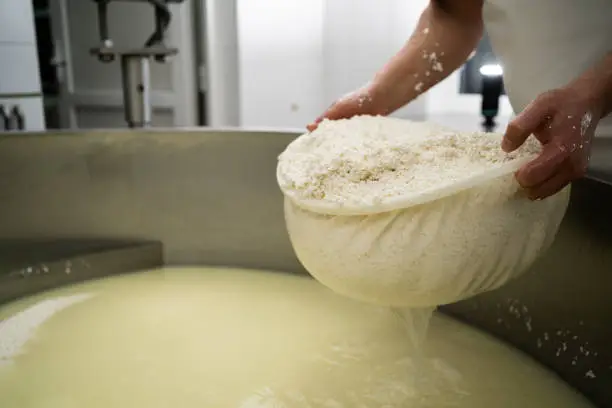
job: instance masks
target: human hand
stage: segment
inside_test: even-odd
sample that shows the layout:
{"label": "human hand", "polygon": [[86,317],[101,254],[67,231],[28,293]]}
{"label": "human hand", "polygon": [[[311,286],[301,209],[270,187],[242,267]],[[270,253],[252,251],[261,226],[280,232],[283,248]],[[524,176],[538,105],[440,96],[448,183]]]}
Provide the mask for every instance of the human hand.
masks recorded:
{"label": "human hand", "polygon": [[560,191],[571,182],[583,176],[587,169],[590,156],[592,138],[602,113],[602,107],[597,99],[589,96],[582,89],[572,86],[554,90],[541,94],[518,115],[508,126],[502,144],[502,149],[507,152],[515,151],[532,133],[544,147],[539,156],[516,172],[516,178],[520,185],[526,189],[529,198],[534,200],[546,198]]}
{"label": "human hand", "polygon": [[380,92],[372,85],[369,84],[338,99],[321,115],[312,123],[307,126],[308,131],[312,132],[318,127],[319,123],[325,119],[335,120],[344,119],[348,119],[355,116],[362,115],[385,115],[389,114],[388,104]]}

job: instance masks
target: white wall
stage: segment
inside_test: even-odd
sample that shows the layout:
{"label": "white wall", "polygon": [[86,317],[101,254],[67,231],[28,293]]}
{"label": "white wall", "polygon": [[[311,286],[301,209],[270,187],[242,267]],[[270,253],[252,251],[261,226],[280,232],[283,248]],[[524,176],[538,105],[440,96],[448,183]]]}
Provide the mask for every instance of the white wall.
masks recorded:
{"label": "white wall", "polygon": [[[316,117],[336,98],[366,83],[383,64],[401,47],[411,34],[428,0],[387,0],[374,2],[370,0],[237,0],[238,24],[241,126],[288,127],[302,128]],[[476,95],[459,95],[459,73],[457,72],[394,115],[402,117],[427,117],[437,121],[446,118],[463,116],[463,128],[479,121],[480,97]],[[505,121],[512,111],[505,96],[501,102],[500,121]]]}
{"label": "white wall", "polygon": [[241,88],[240,105],[241,125],[252,127],[304,127],[324,105],[323,72],[323,0],[237,0],[238,14],[239,63],[240,67],[239,79]]}
{"label": "white wall", "polygon": [[25,117],[25,124],[26,130],[43,130],[45,127],[40,79],[38,69],[38,58],[36,45],[33,9],[31,1],[19,0],[0,0],[0,103],[7,111],[16,105]]}

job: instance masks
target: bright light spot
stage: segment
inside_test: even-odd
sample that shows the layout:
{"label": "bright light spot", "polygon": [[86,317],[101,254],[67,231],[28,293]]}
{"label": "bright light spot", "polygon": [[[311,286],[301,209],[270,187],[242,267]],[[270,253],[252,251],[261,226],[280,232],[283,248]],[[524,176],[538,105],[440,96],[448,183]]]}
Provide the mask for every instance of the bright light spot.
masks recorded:
{"label": "bright light spot", "polygon": [[480,67],[480,74],[484,76],[499,76],[503,75],[503,70],[500,64],[487,64]]}

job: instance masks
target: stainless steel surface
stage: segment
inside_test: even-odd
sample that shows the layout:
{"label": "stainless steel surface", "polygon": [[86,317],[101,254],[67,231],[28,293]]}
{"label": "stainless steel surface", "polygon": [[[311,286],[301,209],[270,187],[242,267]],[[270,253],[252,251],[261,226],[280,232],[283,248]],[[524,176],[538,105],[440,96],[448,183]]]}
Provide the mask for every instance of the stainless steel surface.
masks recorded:
{"label": "stainless steel surface", "polygon": [[268,268],[276,270],[302,271],[294,256],[284,225],[281,193],[276,185],[275,176],[277,157],[296,134],[286,133],[217,131],[203,130],[181,131],[134,131],[17,134],[2,136],[0,144],[0,238],[110,238],[155,240],[163,242],[166,261],[173,264],[204,263],[208,264]]}
{"label": "stainless steel surface", "polygon": [[0,98],[5,99],[16,99],[27,98],[42,97],[43,95],[42,93],[38,92],[21,92],[17,93],[0,93]]}
{"label": "stainless steel surface", "polygon": [[152,268],[163,265],[162,247],[161,243],[149,242],[136,242],[97,240],[54,240],[50,241],[32,240],[0,240],[0,304],[24,296],[72,283],[94,278]]}
{"label": "stainless steel surface", "polygon": [[[198,264],[234,266],[304,273],[291,248],[284,225],[281,195],[275,181],[276,158],[297,134],[292,132],[243,132],[228,130],[174,130],[170,131],[148,131],[39,134],[22,133],[0,137],[0,239],[100,239],[161,241],[164,246],[165,261],[169,264]],[[612,142],[597,140],[591,164],[592,178],[575,183],[568,213],[553,248],[525,275],[500,290],[442,309],[446,312],[497,335],[550,367],[601,407],[612,407],[612,287],[612,168]],[[29,291],[41,290],[26,283]]]}
{"label": "stainless steel surface", "polygon": [[591,154],[589,173],[588,177],[606,184],[612,184],[612,137],[600,137],[595,140],[594,147]]}
{"label": "stainless steel surface", "polygon": [[122,55],[121,60],[122,79],[123,89],[125,118],[129,127],[149,127],[151,123],[152,110],[150,98],[150,58],[136,55]]}

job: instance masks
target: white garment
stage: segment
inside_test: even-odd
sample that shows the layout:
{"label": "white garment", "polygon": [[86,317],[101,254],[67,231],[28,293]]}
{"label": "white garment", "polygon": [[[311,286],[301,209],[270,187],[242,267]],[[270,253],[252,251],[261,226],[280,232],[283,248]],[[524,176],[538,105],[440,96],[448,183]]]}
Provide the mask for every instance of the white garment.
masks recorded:
{"label": "white garment", "polygon": [[[601,60],[607,53],[612,52],[612,0],[486,0],[483,12],[485,24],[493,49],[504,68],[504,80],[509,99],[515,112],[523,110],[538,94],[564,85]],[[612,136],[612,115],[601,121],[596,134]]]}

